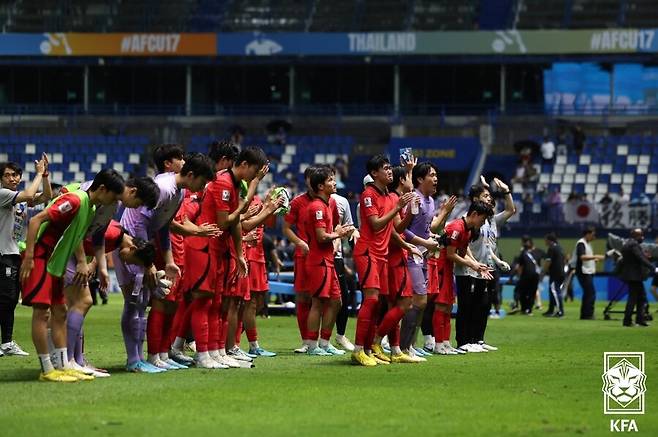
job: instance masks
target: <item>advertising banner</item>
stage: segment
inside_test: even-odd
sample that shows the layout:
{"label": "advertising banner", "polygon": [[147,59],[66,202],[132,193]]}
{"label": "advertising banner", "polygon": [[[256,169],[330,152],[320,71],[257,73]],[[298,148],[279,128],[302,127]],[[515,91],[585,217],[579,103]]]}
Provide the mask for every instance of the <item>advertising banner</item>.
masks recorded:
{"label": "advertising banner", "polygon": [[414,156],[418,158],[418,162],[425,161],[429,161],[437,165],[440,171],[465,171],[470,169],[481,147],[478,139],[474,138],[421,137],[410,137],[408,138],[392,138],[389,144],[388,152],[393,165],[398,165],[400,153],[400,149],[407,148],[411,148]]}
{"label": "advertising banner", "polygon": [[534,30],[418,32],[393,31],[389,32],[315,33],[314,32],[282,33],[243,32],[237,33],[62,33],[25,34],[11,33],[0,34],[0,56],[324,56],[425,55],[495,55],[596,54],[658,52],[658,41],[655,37],[656,29],[597,29],[591,30]]}

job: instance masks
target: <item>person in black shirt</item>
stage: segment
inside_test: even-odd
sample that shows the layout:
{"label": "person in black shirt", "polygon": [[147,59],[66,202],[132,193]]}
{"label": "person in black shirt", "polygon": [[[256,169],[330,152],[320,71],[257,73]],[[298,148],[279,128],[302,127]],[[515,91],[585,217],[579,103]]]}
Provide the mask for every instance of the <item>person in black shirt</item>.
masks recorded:
{"label": "person in black shirt", "polygon": [[623,326],[633,326],[632,319],[633,312],[636,306],[636,324],[640,326],[648,326],[645,320],[645,307],[647,300],[646,293],[643,282],[647,278],[656,273],[656,269],[644,253],[640,245],[644,239],[644,235],[642,229],[637,228],[632,230],[629,239],[625,242],[621,252],[623,258],[619,261],[622,265],[618,266],[620,279],[626,282],[629,288],[629,292],[623,322]]}
{"label": "person in black shirt", "polygon": [[525,234],[522,238],[523,248],[518,260],[517,272],[519,276],[519,280],[517,285],[520,296],[521,306],[522,312],[527,315],[531,315],[537,289],[539,282],[539,274],[541,270],[539,266],[539,262],[536,257],[537,253],[534,249],[533,240]]}
{"label": "person in black shirt", "polygon": [[564,267],[565,263],[565,256],[562,248],[559,244],[555,233],[550,233],[545,236],[545,241],[548,248],[545,258],[544,270],[549,276],[549,309],[542,315],[549,317],[551,316],[560,317],[564,316],[564,311],[562,291],[562,287],[565,277]]}

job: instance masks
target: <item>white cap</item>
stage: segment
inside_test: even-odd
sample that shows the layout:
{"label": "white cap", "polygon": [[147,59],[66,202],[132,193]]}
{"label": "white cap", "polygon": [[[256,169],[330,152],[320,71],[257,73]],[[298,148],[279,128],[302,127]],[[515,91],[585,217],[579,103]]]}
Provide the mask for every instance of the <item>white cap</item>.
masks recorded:
{"label": "white cap", "polygon": [[365,186],[370,183],[374,183],[374,180],[371,175],[370,176],[369,174],[365,176],[363,180],[363,185]]}

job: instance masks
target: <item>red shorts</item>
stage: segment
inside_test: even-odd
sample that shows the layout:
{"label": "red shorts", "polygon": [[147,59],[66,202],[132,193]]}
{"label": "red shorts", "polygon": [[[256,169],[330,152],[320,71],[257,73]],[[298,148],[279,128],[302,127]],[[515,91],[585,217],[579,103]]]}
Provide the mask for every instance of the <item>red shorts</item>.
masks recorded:
{"label": "red shorts", "polygon": [[199,250],[188,247],[186,251],[185,274],[182,278],[182,285],[177,288],[182,288],[183,292],[200,290],[198,291],[214,292],[216,287],[215,285],[217,265],[216,260],[207,247],[203,250]]}
{"label": "red shorts", "polygon": [[371,256],[355,255],[354,258],[354,262],[362,290],[369,289],[378,289],[380,294],[384,295],[388,295],[388,260],[376,258]]}
{"label": "red shorts", "polygon": [[341,292],[334,265],[325,265],[326,261],[322,261],[322,264],[310,264],[306,265],[306,269],[310,274],[306,281],[311,297],[322,298],[341,299]]}
{"label": "red shorts", "polygon": [[216,279],[215,289],[216,293],[226,296],[240,296],[238,288],[238,276],[237,263],[229,251],[220,254],[217,260]]}
{"label": "red shorts", "polygon": [[437,272],[438,278],[438,295],[435,301],[438,303],[450,305],[455,302],[455,292],[454,277],[451,271],[445,267]]}
{"label": "red shorts", "polygon": [[306,283],[308,278],[306,272],[305,257],[294,257],[294,288],[295,292],[300,293],[307,293],[309,289],[307,283]]}
{"label": "red shorts", "polygon": [[28,279],[23,283],[21,292],[23,305],[30,306],[37,304],[52,306],[65,304],[63,289],[63,279],[54,276],[47,272],[47,257],[34,255],[34,267]]}
{"label": "red shorts", "polygon": [[406,263],[404,262],[400,265],[392,267],[389,266],[388,277],[388,296],[389,302],[395,303],[397,299],[404,297],[411,297],[413,294],[412,284]]}
{"label": "red shorts", "polygon": [[253,261],[249,261],[249,273],[248,275],[250,287],[250,291],[255,292],[265,292],[269,290],[268,275],[265,263]]}
{"label": "red shorts", "polygon": [[438,265],[435,263],[427,263],[427,294],[439,294],[439,276]]}

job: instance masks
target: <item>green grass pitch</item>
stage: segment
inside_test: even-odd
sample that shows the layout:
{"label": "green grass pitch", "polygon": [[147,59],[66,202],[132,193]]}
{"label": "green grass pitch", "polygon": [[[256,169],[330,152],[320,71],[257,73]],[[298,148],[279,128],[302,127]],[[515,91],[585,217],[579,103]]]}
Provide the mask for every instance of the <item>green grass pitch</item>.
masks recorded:
{"label": "green grass pitch", "polygon": [[[658,328],[623,328],[620,321],[577,321],[577,304],[567,305],[567,317],[561,320],[516,315],[489,322],[488,340],[501,348],[498,352],[460,356],[434,356],[426,363],[363,368],[350,365],[347,357],[322,357],[294,356],[291,349],[299,345],[295,317],[280,316],[258,321],[262,345],[281,354],[275,358],[259,358],[255,369],[207,370],[192,369],[156,375],[130,374],[123,371],[124,355],[119,323],[122,299],[113,294],[109,305],[92,308],[85,326],[88,356],[96,365],[112,370],[112,378],[73,384],[38,383],[38,366],[29,335],[30,310],[21,306],[17,311],[16,340],[32,354],[28,357],[0,357],[0,436],[90,436],[333,435],[519,435],[608,435],[611,418],[635,418],[641,434],[658,436]],[[645,351],[647,379],[645,416],[604,416],[601,377],[604,351]],[[355,319],[349,319],[349,334],[353,334]],[[602,301],[597,307],[597,318],[603,307]]]}

